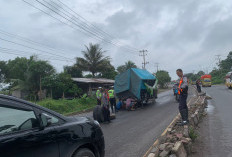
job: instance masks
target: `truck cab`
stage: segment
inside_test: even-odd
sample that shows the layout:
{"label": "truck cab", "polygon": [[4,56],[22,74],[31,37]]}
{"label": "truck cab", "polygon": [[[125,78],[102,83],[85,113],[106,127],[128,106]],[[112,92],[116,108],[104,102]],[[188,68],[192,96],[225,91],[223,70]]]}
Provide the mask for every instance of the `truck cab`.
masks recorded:
{"label": "truck cab", "polygon": [[201,78],[202,87],[211,87],[212,85],[212,79],[211,75],[202,75]]}

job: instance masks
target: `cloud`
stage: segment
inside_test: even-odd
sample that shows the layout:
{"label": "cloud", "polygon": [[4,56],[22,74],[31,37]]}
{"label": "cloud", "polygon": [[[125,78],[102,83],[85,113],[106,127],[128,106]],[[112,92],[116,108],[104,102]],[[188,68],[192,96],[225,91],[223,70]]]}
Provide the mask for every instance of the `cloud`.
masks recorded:
{"label": "cloud", "polygon": [[[176,79],[175,70],[182,67],[184,71],[189,72],[207,69],[210,70],[215,66],[214,54],[221,54],[226,55],[232,48],[231,42],[232,36],[231,30],[232,24],[231,2],[224,0],[207,0],[197,1],[191,0],[187,1],[175,0],[149,0],[145,1],[139,0],[121,0],[108,2],[108,0],[94,0],[88,1],[84,0],[76,1],[72,0],[62,1],[72,9],[92,23],[113,36],[109,37],[115,42],[122,44],[126,44],[137,49],[148,49],[147,61],[149,61],[148,70],[152,72],[156,71],[155,64],[156,62],[160,63],[160,68],[169,71],[173,79]],[[117,67],[128,60],[134,61],[137,65],[141,67],[142,59],[139,55],[139,52],[130,52],[125,48],[120,48],[95,39],[91,36],[69,27],[61,23],[20,1],[8,0],[2,0],[0,4],[1,29],[11,33],[18,34],[58,49],[62,49],[65,54],[58,52],[56,54],[64,55],[73,58],[81,55],[81,52],[88,43],[100,43],[103,49],[108,51],[105,53],[112,58],[113,65]],[[61,72],[63,65],[70,64],[71,66],[72,62],[50,61]],[[16,56],[10,55],[5,55],[0,58],[5,60],[14,58]],[[53,8],[60,13],[62,13],[62,8]],[[11,47],[11,45],[0,41],[5,46]],[[45,1],[50,2],[50,0]]]}

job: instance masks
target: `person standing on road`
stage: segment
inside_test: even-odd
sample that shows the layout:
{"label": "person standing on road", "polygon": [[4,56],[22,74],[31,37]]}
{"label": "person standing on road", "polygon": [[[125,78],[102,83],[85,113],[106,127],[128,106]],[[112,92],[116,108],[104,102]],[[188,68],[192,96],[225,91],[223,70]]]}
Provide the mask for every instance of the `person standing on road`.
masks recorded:
{"label": "person standing on road", "polygon": [[97,101],[97,105],[101,105],[102,92],[102,88],[100,87],[98,87],[98,89],[96,93]]}
{"label": "person standing on road", "polygon": [[111,107],[112,113],[115,113],[116,111],[116,102],[115,95],[113,87],[114,89],[113,85],[109,91],[108,90],[109,95],[109,99]]}
{"label": "person standing on road", "polygon": [[110,117],[109,102],[109,96],[106,88],[105,91],[103,93],[102,98],[103,112],[104,117],[104,121],[110,123]]}
{"label": "person standing on road", "polygon": [[181,115],[182,119],[182,123],[179,125],[187,125],[189,121],[188,120],[188,109],[187,104],[188,88],[188,81],[187,77],[184,76],[183,73],[182,69],[177,69],[176,72],[180,79],[178,88],[179,102],[179,111]]}
{"label": "person standing on road", "polygon": [[202,93],[201,92],[200,80],[199,78],[196,82],[197,89],[198,93]]}

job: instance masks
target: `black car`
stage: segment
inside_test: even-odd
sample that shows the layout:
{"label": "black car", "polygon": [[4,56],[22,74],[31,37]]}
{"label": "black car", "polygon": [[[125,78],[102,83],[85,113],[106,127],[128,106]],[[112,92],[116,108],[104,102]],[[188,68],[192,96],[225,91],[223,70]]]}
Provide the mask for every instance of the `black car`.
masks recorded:
{"label": "black car", "polygon": [[0,95],[0,157],[84,157],[104,157],[105,147],[103,134],[98,122],[84,117],[66,117],[48,109],[42,107],[23,100],[8,96]]}

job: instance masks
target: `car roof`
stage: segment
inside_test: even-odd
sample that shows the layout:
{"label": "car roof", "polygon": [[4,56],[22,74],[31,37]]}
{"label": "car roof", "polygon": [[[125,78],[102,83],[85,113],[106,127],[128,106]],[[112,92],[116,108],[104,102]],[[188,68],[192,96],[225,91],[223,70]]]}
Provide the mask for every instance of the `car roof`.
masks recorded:
{"label": "car roof", "polygon": [[67,120],[67,117],[64,116],[54,111],[48,109],[39,105],[32,103],[22,99],[17,98],[13,96],[11,96],[0,94],[0,99],[5,99],[18,102],[25,104],[23,105],[28,105],[28,106],[43,110],[52,114],[58,117],[64,119],[62,120]]}

